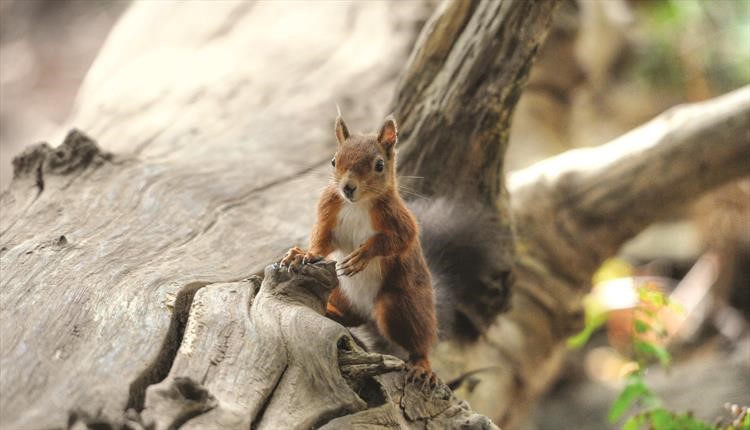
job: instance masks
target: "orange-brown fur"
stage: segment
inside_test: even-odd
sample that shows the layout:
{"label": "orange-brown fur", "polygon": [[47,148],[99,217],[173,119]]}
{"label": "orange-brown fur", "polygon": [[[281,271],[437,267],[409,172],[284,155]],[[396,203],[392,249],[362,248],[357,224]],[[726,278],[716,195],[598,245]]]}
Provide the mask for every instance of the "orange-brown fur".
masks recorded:
{"label": "orange-brown fur", "polygon": [[[340,116],[336,123],[336,135],[339,145],[335,159],[335,178],[324,190],[317,208],[317,220],[312,232],[309,249],[306,253],[297,247],[289,251],[281,264],[296,265],[316,261],[337,250],[337,229],[341,228],[339,214],[344,205],[365,204],[368,209],[373,234],[339,263],[340,274],[353,277],[367,267],[374,259],[378,259],[382,281],[374,298],[371,315],[364,315],[351,306],[351,301],[339,287],[332,292],[327,307],[327,316],[346,326],[360,325],[371,318],[383,336],[408,351],[410,364],[423,374],[433,376],[428,358],[429,352],[437,337],[437,323],[435,313],[435,300],[429,271],[422,253],[416,220],[397,192],[395,150],[397,131],[395,121],[387,119],[378,135],[350,135]],[[349,183],[357,186],[351,198],[342,191]],[[377,172],[378,159],[383,161],[383,172]],[[356,290],[347,294],[358,294]]]}

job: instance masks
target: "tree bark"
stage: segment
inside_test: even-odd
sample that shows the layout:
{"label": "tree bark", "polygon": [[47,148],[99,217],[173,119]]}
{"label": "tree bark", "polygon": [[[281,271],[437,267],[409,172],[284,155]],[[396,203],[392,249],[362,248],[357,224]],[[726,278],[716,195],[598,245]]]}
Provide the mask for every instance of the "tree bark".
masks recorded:
{"label": "tree bark", "polygon": [[457,428],[464,424],[476,428],[494,428],[488,419],[472,412],[445,387],[434,393],[405,383],[403,372],[404,363],[397,358],[364,352],[355,342],[345,328],[324,317],[326,300],[331,289],[337,285],[334,261],[305,266],[299,273],[291,273],[277,265],[266,267],[262,285],[259,276],[237,283],[213,284],[200,289],[195,295],[191,308],[191,314],[179,351],[165,380],[147,388],[145,406],[136,423],[146,428],[163,429],[177,428],[190,429],[223,428],[229,429],[328,428],[351,428],[354,423],[366,423],[374,427],[418,428],[414,421],[425,420],[439,428]]}
{"label": "tree bark", "polygon": [[503,161],[507,146],[511,117],[538,50],[549,28],[553,12],[560,2],[553,0],[545,0],[537,2],[500,1],[446,2],[426,25],[415,49],[406,65],[396,92],[395,111],[403,126],[399,156],[399,172],[428,178],[413,185],[417,191],[430,196],[436,194],[460,195],[478,199],[487,205],[494,206],[503,198],[504,182]]}

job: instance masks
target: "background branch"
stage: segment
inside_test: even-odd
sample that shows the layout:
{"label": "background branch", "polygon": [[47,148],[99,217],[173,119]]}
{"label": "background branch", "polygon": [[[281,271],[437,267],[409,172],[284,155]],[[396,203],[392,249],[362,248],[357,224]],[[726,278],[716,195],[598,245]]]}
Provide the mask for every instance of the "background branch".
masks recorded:
{"label": "background branch", "polygon": [[602,261],[616,252],[622,244],[650,224],[674,213],[706,191],[739,177],[750,174],[750,87],[745,87],[705,102],[675,107],[640,127],[602,146],[570,151],[511,174],[509,184],[513,197],[513,210],[519,234],[535,245],[532,252],[566,276],[585,282]]}
{"label": "background branch", "polygon": [[487,412],[502,427],[515,427],[526,416],[535,400],[557,375],[565,350],[565,339],[583,328],[582,296],[589,291],[591,277],[603,260],[615,254],[621,244],[647,226],[715,187],[749,173],[750,145],[748,117],[750,113],[750,91],[747,87],[709,101],[675,108],[643,126],[601,147],[570,151],[510,175],[509,185],[517,231],[516,277],[510,311],[500,315],[482,340],[471,346],[442,343],[436,354],[443,375],[457,376],[475,369],[488,369],[475,375],[457,392],[478,410]]}

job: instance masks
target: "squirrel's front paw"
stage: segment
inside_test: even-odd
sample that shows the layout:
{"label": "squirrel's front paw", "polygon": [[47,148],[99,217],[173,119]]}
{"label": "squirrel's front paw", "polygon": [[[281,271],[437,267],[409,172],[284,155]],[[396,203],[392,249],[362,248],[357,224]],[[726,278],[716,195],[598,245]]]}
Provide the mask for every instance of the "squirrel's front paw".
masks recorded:
{"label": "squirrel's front paw", "polygon": [[300,248],[295,246],[289,250],[280,262],[281,266],[286,267],[290,271],[295,271],[305,264],[313,264],[324,259],[323,256],[307,252]]}
{"label": "squirrel's front paw", "polygon": [[361,249],[358,249],[351,253],[340,262],[337,268],[337,275],[342,276],[352,276],[362,271],[368,264],[369,260]]}
{"label": "squirrel's front paw", "polygon": [[300,248],[295,246],[296,247],[291,248],[282,259],[280,263],[282,267],[287,267],[288,270],[295,270],[299,268],[302,264],[305,256],[305,251]]}
{"label": "squirrel's front paw", "polygon": [[320,261],[324,259],[325,258],[321,255],[314,254],[308,251],[304,256],[302,260],[302,264],[313,264]]}

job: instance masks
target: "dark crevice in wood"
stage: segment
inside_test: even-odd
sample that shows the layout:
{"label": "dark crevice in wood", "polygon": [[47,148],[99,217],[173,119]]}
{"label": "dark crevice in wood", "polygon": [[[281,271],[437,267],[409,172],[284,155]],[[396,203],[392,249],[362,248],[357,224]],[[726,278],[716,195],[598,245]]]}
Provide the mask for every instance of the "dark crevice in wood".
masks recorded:
{"label": "dark crevice in wood", "polygon": [[163,340],[161,348],[155,360],[130,384],[128,401],[125,410],[133,409],[139,412],[143,411],[147,386],[162,382],[167,376],[181,344],[195,293],[209,283],[195,282],[184,286],[177,294],[172,315],[165,339]]}
{"label": "dark crevice in wood", "polygon": [[369,377],[364,379],[361,383],[360,389],[356,392],[359,397],[367,403],[368,408],[372,408],[384,405],[387,401],[387,397],[383,386],[373,378]]}
{"label": "dark crevice in wood", "polygon": [[43,192],[44,188],[43,169],[42,170],[43,166],[42,163],[39,163],[36,170],[36,176],[35,183],[37,187],[38,191],[37,193],[37,197]]}
{"label": "dark crevice in wood", "polygon": [[204,387],[188,378],[181,378],[177,377],[174,381],[173,385],[182,397],[187,401],[189,406],[184,409],[180,413],[169,426],[168,430],[176,430],[189,421],[199,415],[206,413],[216,407],[216,403],[214,397]]}
{"label": "dark crevice in wood", "polygon": [[115,430],[117,427],[99,414],[95,415],[92,415],[80,409],[74,409],[69,412],[66,429],[80,428],[79,423],[84,425],[86,429],[93,430]]}

